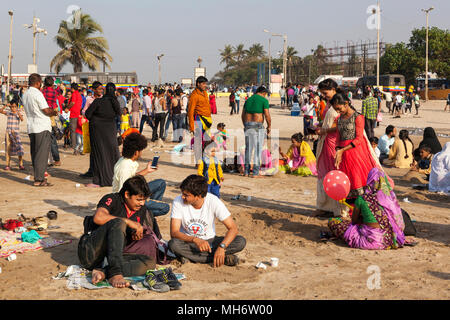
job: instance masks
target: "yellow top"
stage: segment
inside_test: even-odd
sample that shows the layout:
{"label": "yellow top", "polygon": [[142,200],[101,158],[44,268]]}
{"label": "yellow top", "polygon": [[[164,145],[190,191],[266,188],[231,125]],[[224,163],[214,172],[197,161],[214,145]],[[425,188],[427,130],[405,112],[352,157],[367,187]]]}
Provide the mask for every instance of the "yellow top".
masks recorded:
{"label": "yellow top", "polygon": [[[406,151],[402,140],[396,139],[389,152],[389,156],[388,160],[384,160],[386,165],[391,165],[397,168],[410,168],[411,165],[414,159],[412,152],[413,152],[413,147],[412,143],[408,140],[405,141],[407,150]],[[405,155],[408,155],[408,158],[405,158]]]}
{"label": "yellow top", "polygon": [[[209,162],[210,164],[208,168],[208,184],[211,184],[214,179],[218,185],[219,183],[220,185],[220,181],[223,177],[223,172],[220,164],[219,162],[217,166],[218,168],[218,172],[216,172],[215,159],[215,157],[209,157]],[[198,168],[198,175],[199,175],[203,176],[204,166],[205,165],[203,161],[204,160],[200,160]]]}

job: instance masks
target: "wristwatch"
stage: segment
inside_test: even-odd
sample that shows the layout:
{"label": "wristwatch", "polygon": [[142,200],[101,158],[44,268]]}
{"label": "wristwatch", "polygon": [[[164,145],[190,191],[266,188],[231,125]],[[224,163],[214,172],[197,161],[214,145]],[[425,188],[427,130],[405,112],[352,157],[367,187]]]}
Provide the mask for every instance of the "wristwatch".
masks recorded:
{"label": "wristwatch", "polygon": [[219,246],[224,249],[226,249],[226,245],[223,243],[222,242]]}

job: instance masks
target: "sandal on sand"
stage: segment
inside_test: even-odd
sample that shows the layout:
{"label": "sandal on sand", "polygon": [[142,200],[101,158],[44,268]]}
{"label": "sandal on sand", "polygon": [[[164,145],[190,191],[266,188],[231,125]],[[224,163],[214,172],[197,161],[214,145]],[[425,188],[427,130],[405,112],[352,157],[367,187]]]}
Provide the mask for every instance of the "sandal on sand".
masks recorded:
{"label": "sandal on sand", "polygon": [[25,167],[23,166],[19,166],[19,170],[25,170]]}
{"label": "sandal on sand", "polygon": [[9,171],[11,170],[11,167],[10,166],[6,166],[4,169],[4,170]]}
{"label": "sandal on sand", "polygon": [[49,182],[45,180],[43,181],[38,184],[34,184],[33,186],[38,187],[49,187],[54,185],[50,183]]}

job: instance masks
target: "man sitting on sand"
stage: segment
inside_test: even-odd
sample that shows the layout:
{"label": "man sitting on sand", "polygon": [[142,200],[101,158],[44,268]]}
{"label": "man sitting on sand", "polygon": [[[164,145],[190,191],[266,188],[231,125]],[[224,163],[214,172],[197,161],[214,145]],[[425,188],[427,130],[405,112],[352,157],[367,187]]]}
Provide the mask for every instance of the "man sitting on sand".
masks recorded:
{"label": "man sitting on sand", "polygon": [[[244,237],[237,235],[238,231],[237,227],[228,210],[222,201],[217,197],[207,192],[208,186],[206,179],[198,175],[190,175],[182,182],[180,187],[182,194],[173,201],[170,226],[171,238],[169,242],[169,247],[174,254],[183,262],[185,257],[195,263],[214,263],[214,267],[219,267],[223,265],[234,266],[238,264],[239,260],[235,253],[242,251],[246,245],[246,241]],[[224,224],[228,231],[224,237],[217,237],[215,233],[215,225],[214,221],[216,217]]]}
{"label": "man sitting on sand", "polygon": [[112,286],[118,288],[128,287],[130,283],[123,277],[144,275],[148,269],[155,269],[158,249],[154,236],[161,238],[158,226],[154,217],[145,206],[145,201],[151,193],[143,176],[135,176],[125,181],[119,193],[105,195],[98,204],[94,215],[86,217],[84,221],[84,234],[80,239],[78,246],[78,256],[82,267],[92,271],[92,283],[96,284],[107,278]]}

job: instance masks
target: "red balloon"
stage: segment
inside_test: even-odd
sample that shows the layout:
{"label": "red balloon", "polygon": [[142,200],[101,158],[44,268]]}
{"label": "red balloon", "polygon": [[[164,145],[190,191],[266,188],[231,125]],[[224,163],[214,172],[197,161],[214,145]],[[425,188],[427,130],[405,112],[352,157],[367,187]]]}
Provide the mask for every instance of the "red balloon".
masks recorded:
{"label": "red balloon", "polygon": [[344,172],[337,170],[332,171],[328,172],[323,181],[323,186],[325,191],[329,197],[337,201],[344,200],[348,195],[350,191],[350,181],[348,177]]}

